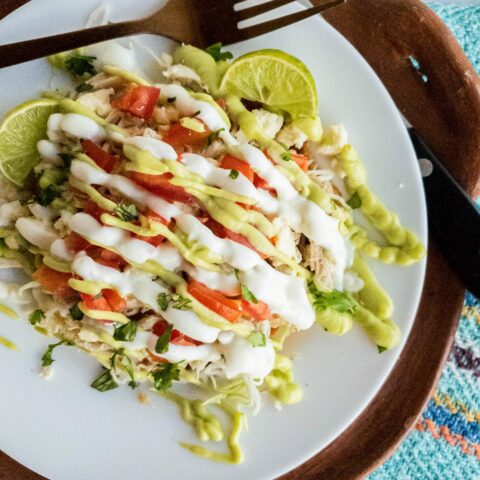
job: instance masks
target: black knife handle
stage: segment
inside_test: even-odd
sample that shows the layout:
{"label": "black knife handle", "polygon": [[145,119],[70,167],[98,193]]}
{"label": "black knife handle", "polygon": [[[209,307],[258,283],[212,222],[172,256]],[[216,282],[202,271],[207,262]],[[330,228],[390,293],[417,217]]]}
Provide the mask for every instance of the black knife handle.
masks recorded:
{"label": "black knife handle", "polygon": [[429,221],[429,227],[433,237],[452,267],[459,275],[467,289],[480,299],[480,210],[457,182],[450,174],[417,132],[413,128],[409,128],[409,134],[418,158],[422,164],[422,159],[429,160],[433,168],[430,174],[423,177]]}

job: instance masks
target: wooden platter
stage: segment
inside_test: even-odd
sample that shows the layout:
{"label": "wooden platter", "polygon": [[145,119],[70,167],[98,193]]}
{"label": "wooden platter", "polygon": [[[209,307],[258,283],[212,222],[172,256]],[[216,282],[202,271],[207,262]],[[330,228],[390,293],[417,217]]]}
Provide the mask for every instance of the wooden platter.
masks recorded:
{"label": "wooden platter", "polygon": [[[368,61],[385,84],[398,106],[471,196],[480,194],[480,131],[477,126],[480,115],[480,80],[450,31],[432,11],[418,0],[349,0],[345,5],[326,14],[325,18],[351,42]],[[365,410],[346,431],[320,453],[295,470],[283,476],[281,480],[348,480],[361,479],[385,460],[391,454],[415,423],[431,395],[449,352],[462,306],[465,291],[457,277],[448,266],[431,238],[426,279],[419,312],[402,355],[379,393]],[[32,472],[0,452],[0,480],[39,480],[44,478]],[[29,0],[1,0],[0,5],[1,18]],[[410,55],[420,63],[421,72],[428,77],[428,82],[424,82],[409,60]]]}

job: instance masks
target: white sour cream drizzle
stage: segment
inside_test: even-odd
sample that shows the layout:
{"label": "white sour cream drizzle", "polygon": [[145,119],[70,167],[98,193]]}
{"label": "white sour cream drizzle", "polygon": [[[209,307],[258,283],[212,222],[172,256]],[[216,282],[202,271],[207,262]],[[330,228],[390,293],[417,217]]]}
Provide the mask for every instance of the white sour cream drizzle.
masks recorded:
{"label": "white sour cream drizzle", "polygon": [[50,115],[47,125],[47,135],[50,141],[56,142],[62,139],[62,132],[76,138],[89,139],[97,142],[106,139],[106,134],[105,129],[92,119],[80,114],[72,113],[63,114],[59,113]]}
{"label": "white sour cream drizzle", "polygon": [[41,157],[46,160],[55,165],[62,165],[63,163],[58,155],[60,151],[59,147],[52,142],[48,140],[40,140],[37,144],[37,149]]}
{"label": "white sour cream drizzle", "polygon": [[84,213],[77,213],[71,219],[69,223],[70,229],[95,244],[116,250],[122,257],[131,262],[140,265],[144,263],[148,260],[152,260],[167,269],[172,271],[178,269],[182,263],[182,259],[179,253],[173,246],[163,245],[156,247],[142,240],[131,237],[129,232],[119,228],[103,226],[93,217]]}
{"label": "white sour cream drizzle", "polygon": [[57,234],[47,225],[42,221],[32,217],[22,217],[15,222],[15,226],[18,231],[26,240],[44,250],[49,251],[52,245],[58,238]]}
{"label": "white sour cream drizzle", "polygon": [[141,206],[147,207],[168,220],[181,213],[181,209],[157,196],[140,187],[130,180],[120,175],[109,174],[102,170],[94,167],[85,162],[73,159],[71,167],[71,174],[78,179],[90,185],[105,186],[115,190]]}
{"label": "white sour cream drizzle", "polygon": [[97,263],[82,252],[77,254],[72,264],[72,271],[86,280],[97,282],[104,282],[112,286],[123,296],[132,295],[140,301],[158,313],[182,333],[196,340],[206,343],[213,343],[217,338],[221,330],[207,325],[193,312],[189,310],[180,310],[169,307],[164,311],[160,311],[157,301],[159,293],[168,293],[168,290],[155,281],[153,276],[133,268],[123,272]]}
{"label": "white sour cream drizzle", "polygon": [[73,260],[73,256],[70,253],[67,247],[65,240],[61,239],[56,239],[51,245],[50,250],[51,254],[62,260],[69,261],[69,262]]}
{"label": "white sour cream drizzle", "polygon": [[122,142],[131,145],[141,150],[148,152],[156,158],[174,161],[177,159],[177,154],[174,148],[169,144],[157,139],[148,137],[140,136],[136,136],[132,137],[128,137]]}

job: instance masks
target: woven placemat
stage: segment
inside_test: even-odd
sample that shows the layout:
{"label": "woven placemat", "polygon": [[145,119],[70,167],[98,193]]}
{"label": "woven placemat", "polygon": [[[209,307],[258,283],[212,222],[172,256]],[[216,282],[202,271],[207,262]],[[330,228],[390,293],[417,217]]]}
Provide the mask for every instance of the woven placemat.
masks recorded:
{"label": "woven placemat", "polygon": [[[388,461],[369,476],[367,480],[421,480],[428,479],[463,480],[480,480],[480,301],[471,294],[467,294],[458,330],[455,337],[454,343],[436,392],[415,427],[393,456]],[[480,73],[480,6],[443,5],[438,3],[429,4],[452,31],[466,53],[475,69]]]}

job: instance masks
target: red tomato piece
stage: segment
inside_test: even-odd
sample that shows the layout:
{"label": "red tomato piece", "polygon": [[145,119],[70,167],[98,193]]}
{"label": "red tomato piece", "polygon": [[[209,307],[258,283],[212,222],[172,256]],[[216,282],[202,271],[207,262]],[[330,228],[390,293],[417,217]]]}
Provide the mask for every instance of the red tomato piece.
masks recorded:
{"label": "red tomato piece", "polygon": [[231,155],[226,155],[222,160],[219,166],[225,169],[236,170],[241,173],[249,180],[253,182],[255,174],[252,168],[247,162],[237,158]]}
{"label": "red tomato piece", "polygon": [[91,158],[98,166],[107,172],[111,173],[119,161],[119,157],[108,153],[99,146],[90,140],[84,140],[80,143],[85,154]]}
{"label": "red tomato piece", "polygon": [[[202,342],[197,341],[183,334],[179,330],[173,329],[171,334],[170,343],[183,346],[197,346],[202,344]],[[155,335],[160,336],[163,334],[169,325],[165,320],[159,320],[153,327],[152,331]]]}
{"label": "red tomato piece", "polygon": [[276,195],[276,190],[272,187],[262,178],[255,174],[255,176],[253,182],[255,187],[258,188],[263,189],[267,191],[272,195]]}
{"label": "red tomato piece", "polygon": [[169,130],[167,131],[162,140],[167,143],[174,147],[182,147],[186,145],[193,146],[202,146],[205,142],[207,138],[211,133],[210,129],[205,126],[205,131],[201,132],[197,132],[184,127],[178,122],[175,122],[177,123],[172,124]]}
{"label": "red tomato piece", "polygon": [[76,233],[72,232],[64,238],[66,245],[68,250],[73,253],[77,253],[81,251],[85,251],[92,245],[88,241]]}
{"label": "red tomato piece", "polygon": [[300,154],[291,154],[292,158],[303,171],[307,171],[308,170],[309,162],[308,157],[304,155]]}
{"label": "red tomato piece", "polygon": [[270,319],[272,316],[271,312],[267,304],[260,301],[256,304],[252,302],[249,302],[243,299],[242,300],[242,309],[247,315],[252,317],[256,320],[263,320]]}
{"label": "red tomato piece", "polygon": [[236,322],[242,314],[240,300],[234,300],[215,290],[211,289],[205,285],[190,278],[187,289],[189,293],[201,303],[208,308],[232,323]]}
{"label": "red tomato piece", "polygon": [[80,293],[80,295],[84,304],[87,309],[91,310],[108,311],[112,311],[111,307],[103,295],[93,296],[84,293]]}
{"label": "red tomato piece", "polygon": [[83,213],[87,214],[95,218],[98,222],[102,223],[100,218],[103,213],[108,213],[107,211],[101,208],[91,200],[88,200],[86,204],[83,209]]}
{"label": "red tomato piece", "polygon": [[116,290],[112,289],[103,289],[102,294],[105,299],[113,312],[122,312],[126,309],[127,305],[126,301]]}
{"label": "red tomato piece", "polygon": [[130,178],[137,184],[171,202],[178,202],[192,205],[196,203],[196,198],[186,192],[184,188],[172,184],[168,181],[172,178],[172,174],[153,175],[136,172],[130,172]]}
{"label": "red tomato piece", "polygon": [[102,265],[122,271],[126,267],[127,263],[122,257],[115,253],[101,247],[95,246],[88,249],[88,255],[98,263]]}
{"label": "red tomato piece", "polygon": [[[148,243],[154,246],[158,246],[165,241],[165,237],[161,235],[154,236],[154,237],[150,236],[134,235],[135,237]],[[153,221],[161,223],[167,226],[169,225],[170,221],[168,221],[152,210],[148,209],[144,215]]]}
{"label": "red tomato piece", "polygon": [[112,101],[112,105],[116,108],[130,113],[135,116],[149,120],[152,116],[158,101],[160,93],[160,89],[156,87],[146,86],[138,86],[136,87],[130,88],[119,98]]}
{"label": "red tomato piece", "polygon": [[33,273],[32,278],[40,283],[45,290],[62,299],[66,299],[75,296],[76,292],[67,284],[72,275],[68,273],[59,272],[44,265],[39,268]]}

